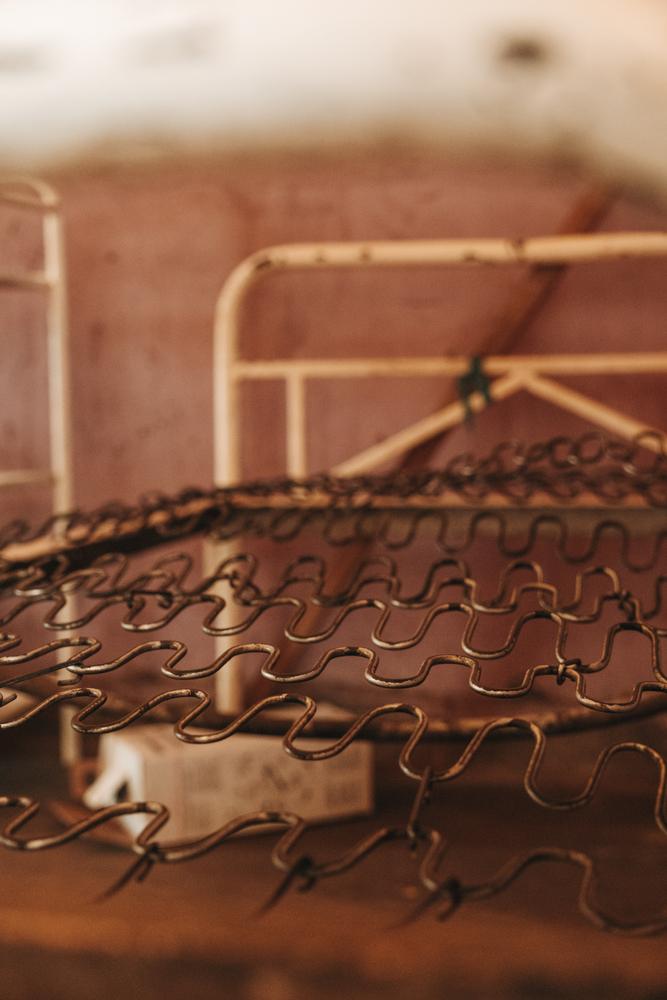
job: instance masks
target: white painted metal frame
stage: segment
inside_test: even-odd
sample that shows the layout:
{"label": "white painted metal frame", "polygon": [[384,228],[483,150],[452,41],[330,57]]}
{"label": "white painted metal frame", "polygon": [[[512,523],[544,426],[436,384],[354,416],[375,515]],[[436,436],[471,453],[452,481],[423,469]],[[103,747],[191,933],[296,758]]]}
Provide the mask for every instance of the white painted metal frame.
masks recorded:
{"label": "white painted metal frame", "polygon": [[[308,475],[307,448],[306,385],[309,380],[407,376],[422,377],[460,376],[469,370],[470,358],[453,356],[344,359],[300,359],[242,360],[240,349],[242,307],[247,293],[264,277],[277,271],[448,265],[565,264],[616,258],[667,256],[667,233],[619,233],[544,237],[521,240],[487,239],[457,239],[298,244],[269,247],[248,257],[233,270],[221,290],[216,309],[214,339],[214,474],[217,485],[233,486],[242,480],[240,386],[244,381],[284,379],[286,392],[286,474],[296,478]],[[489,356],[484,359],[485,372],[494,377],[489,391],[496,401],[522,390],[586,419],[625,439],[649,429],[631,416],[560,384],[554,377],[559,375],[667,372],[667,351],[647,353]],[[340,463],[331,472],[344,477],[368,472],[463,420],[464,408],[458,400]],[[219,707],[235,711],[243,706],[242,680],[232,660],[219,675]],[[209,547],[207,557],[210,563],[232,553],[234,542]],[[482,409],[485,402],[477,393],[470,401],[474,410]],[[662,445],[657,438],[646,437],[646,446],[657,449]]]}
{"label": "white painted metal frame", "polygon": [[43,250],[43,265],[39,271],[9,271],[0,269],[0,290],[25,289],[38,291],[45,296],[46,326],[48,362],[49,469],[24,469],[0,471],[0,488],[10,488],[19,485],[47,483],[51,486],[53,513],[62,512],[72,508],[72,456],[69,377],[69,337],[67,308],[65,252],[59,199],[55,191],[44,181],[21,177],[0,177],[0,205],[41,215]]}
{"label": "white painted metal frame", "polygon": [[[364,268],[447,265],[562,264],[627,257],[667,256],[667,233],[619,233],[598,235],[554,236],[517,241],[497,239],[457,239],[298,244],[271,247],[251,255],[233,270],[220,293],[216,311],[214,353],[214,478],[219,485],[233,485],[241,480],[241,441],[239,389],[242,382],[258,379],[283,379],[286,386],[286,434],[287,474],[298,478],[307,474],[307,424],[305,414],[305,387],[308,380],[409,376],[460,376],[469,369],[470,358],[453,356],[346,359],[283,359],[244,361],[240,355],[241,311],[246,294],[261,278],[276,271],[333,268]],[[667,372],[667,351],[651,353],[511,356],[491,356],[484,359],[485,372],[498,377],[490,384],[492,397],[499,400],[523,389],[623,437],[630,437],[647,428],[635,419],[554,381],[554,375]],[[463,419],[463,406],[456,402],[339,464],[331,471],[342,476],[368,472]],[[473,408],[484,405],[480,397],[472,397]],[[647,446],[659,447],[658,443],[647,438]]]}

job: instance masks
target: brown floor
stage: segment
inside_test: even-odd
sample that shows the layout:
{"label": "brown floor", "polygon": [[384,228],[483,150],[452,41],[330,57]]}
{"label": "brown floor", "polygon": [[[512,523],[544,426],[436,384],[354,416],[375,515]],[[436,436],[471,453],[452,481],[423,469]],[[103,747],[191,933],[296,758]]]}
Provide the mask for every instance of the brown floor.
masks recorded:
{"label": "brown floor", "polygon": [[[575,909],[579,872],[552,863],[536,866],[505,892],[486,902],[466,904],[443,925],[427,914],[408,926],[395,926],[415,907],[414,861],[404,843],[387,845],[348,874],[324,881],[305,894],[292,889],[273,911],[258,919],[255,912],[280,880],[268,857],[274,838],[263,836],[232,842],[194,863],[157,867],[144,884],[131,884],[108,902],[93,901],[128,865],[128,855],[88,841],[44,853],[4,853],[0,905],[0,994],[4,1000],[31,998],[205,997],[271,998],[412,998],[637,998],[655,1000],[666,995],[667,958],[663,938],[635,939],[596,931]],[[467,881],[486,877],[513,853],[547,844],[588,848],[599,863],[599,901],[609,912],[631,920],[656,915],[667,890],[664,841],[650,817],[657,776],[649,762],[632,754],[618,759],[607,772],[594,802],[582,810],[563,813],[543,810],[528,801],[518,781],[527,748],[518,741],[494,743],[468,776],[440,789],[424,818],[447,833],[452,843],[444,865]],[[317,858],[331,857],[380,823],[404,821],[413,789],[409,782],[392,779],[395,748],[381,750],[378,815],[370,819],[313,830],[302,846]],[[609,739],[625,739],[632,728],[625,726],[601,733],[556,739],[548,748],[543,782],[556,795],[578,791],[600,746]],[[8,737],[2,788],[29,791],[47,798],[62,794],[62,776],[49,760],[50,736],[37,757],[27,755],[30,738],[27,726],[19,737]],[[638,735],[666,741],[654,723],[636,723]],[[34,827],[44,829],[50,820],[43,818]]]}

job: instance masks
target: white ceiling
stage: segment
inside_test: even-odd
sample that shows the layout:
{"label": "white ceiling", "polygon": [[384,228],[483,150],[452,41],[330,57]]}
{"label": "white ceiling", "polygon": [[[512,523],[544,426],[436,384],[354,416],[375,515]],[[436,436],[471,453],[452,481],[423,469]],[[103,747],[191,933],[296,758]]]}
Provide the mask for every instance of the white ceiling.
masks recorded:
{"label": "white ceiling", "polygon": [[200,149],[220,151],[386,141],[498,145],[523,152],[553,152],[667,188],[667,3],[663,0],[336,0],[41,0],[0,0],[0,168],[35,169],[74,160],[138,158]]}

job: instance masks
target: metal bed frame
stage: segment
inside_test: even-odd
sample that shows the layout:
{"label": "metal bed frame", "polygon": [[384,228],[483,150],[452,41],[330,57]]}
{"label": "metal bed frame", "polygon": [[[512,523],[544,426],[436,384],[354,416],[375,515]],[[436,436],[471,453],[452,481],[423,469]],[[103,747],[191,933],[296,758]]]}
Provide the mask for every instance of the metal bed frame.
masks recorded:
{"label": "metal bed frame", "polygon": [[52,492],[52,509],[54,514],[70,510],[73,502],[71,425],[69,375],[69,336],[67,306],[67,271],[59,197],[50,185],[36,178],[18,177],[0,177],[0,205],[41,217],[43,265],[38,271],[0,270],[0,290],[32,290],[45,296],[48,373],[50,464],[49,469],[0,470],[0,488],[12,488],[20,485],[49,484]]}
{"label": "metal bed frame", "polygon": [[[399,267],[452,266],[560,265],[633,257],[667,256],[667,233],[632,233],[541,236],[523,240],[499,239],[461,239],[328,242],[274,246],[259,250],[240,263],[229,275],[218,298],[214,330],[214,475],[216,484],[225,487],[238,484],[242,479],[240,406],[239,389],[244,382],[266,379],[285,381],[286,476],[296,479],[308,476],[306,394],[308,382],[322,378],[342,380],[373,377],[462,377],[470,368],[470,358],[449,356],[348,359],[290,359],[244,360],[241,351],[243,306],[248,293],[267,276],[288,271],[309,272],[325,269],[383,269]],[[487,389],[492,399],[501,400],[523,390],[627,440],[641,433],[646,447],[659,453],[662,448],[662,431],[653,434],[635,418],[556,381],[557,376],[667,373],[667,352],[609,354],[493,356],[484,358],[484,371],[494,378]],[[368,473],[464,420],[467,408],[457,401],[340,463],[330,471],[334,476],[347,477]],[[234,667],[220,679],[218,694],[221,709],[237,709],[243,706],[242,682]],[[479,392],[471,394],[468,406],[475,412],[487,404]],[[218,546],[209,554],[208,565],[218,561],[222,552]]]}
{"label": "metal bed frame", "polygon": [[[493,399],[523,387],[614,430],[622,441],[597,434],[530,447],[500,446],[486,458],[408,477],[368,477],[365,470],[463,418],[464,406],[458,402],[324,475],[304,477],[306,448],[305,384],[309,378],[460,373],[468,370],[465,358],[243,362],[238,351],[242,299],[257,277],[274,269],[336,266],[577,260],[667,253],[667,234],[622,234],[523,241],[478,241],[300,246],[261,251],[236,268],[221,293],[216,320],[216,487],[85,513],[67,513],[34,531],[10,527],[0,538],[1,629],[37,615],[45,628],[62,636],[18,653],[19,636],[3,632],[0,665],[13,674],[2,683],[38,697],[28,710],[0,722],[0,731],[28,725],[55,706],[70,706],[73,731],[93,736],[116,732],[147,716],[172,722],[176,738],[191,744],[225,741],[241,730],[281,735],[285,752],[307,764],[340,755],[360,736],[399,744],[398,765],[414,792],[404,823],[379,826],[333,858],[305,854],[299,843],[309,827],[299,816],[271,809],[245,814],[204,836],[176,844],[158,838],[170,814],[164,802],[127,802],[97,810],[54,834],[27,834],[40,805],[27,795],[0,796],[0,810],[16,811],[0,831],[0,846],[29,852],[57,848],[125,815],[147,815],[147,825],[128,845],[137,859],[113,890],[133,879],[142,881],[157,863],[181,863],[216,849],[247,828],[282,831],[271,857],[283,879],[269,901],[274,904],[293,883],[305,888],[350,870],[391,842],[404,842],[414,860],[420,914],[428,909],[445,919],[467,901],[496,896],[536,863],[559,862],[580,870],[579,910],[596,927],[634,935],[666,930],[665,912],[645,919],[618,919],[598,899],[596,860],[580,848],[539,847],[522,850],[487,878],[470,882],[448,869],[446,831],[435,822],[430,801],[466,773],[488,741],[503,735],[527,736],[532,747],[522,775],[523,790],[534,804],[553,811],[580,809],[593,799],[611,760],[621,753],[639,754],[651,760],[657,775],[652,817],[661,836],[667,835],[667,764],[659,750],[642,738],[609,743],[597,756],[580,791],[560,798],[545,790],[539,773],[550,734],[622,722],[661,710],[667,686],[658,647],[664,636],[661,560],[667,539],[667,459],[664,436],[551,380],[557,373],[667,372],[667,354],[487,358]],[[565,686],[574,701],[533,717],[437,719],[414,702],[392,701],[334,721],[321,719],[317,700],[304,688],[344,656],[359,660],[366,683],[391,692],[420,686],[433,671],[466,670],[471,693],[507,704],[530,693],[537,682]],[[245,378],[278,376],[287,380],[288,479],[280,482],[241,484],[238,386]],[[647,674],[627,693],[598,697],[586,685],[610,664],[617,637],[629,631],[643,642]],[[529,665],[518,684],[490,682],[485,668],[503,661],[533,621],[545,621],[552,631],[552,659]],[[160,675],[178,683],[138,704],[125,702],[103,685],[105,676],[157,657]],[[343,583],[333,584],[326,558],[301,547],[301,533],[315,528],[333,551],[360,542],[380,545]],[[396,676],[383,670],[383,653],[414,650],[436,622],[462,617],[465,624],[456,648],[449,632],[444,646]],[[494,593],[483,594],[466,563],[467,550],[482,532],[506,560]],[[241,550],[241,537],[298,543],[298,554],[266,583],[257,576],[257,559]],[[194,609],[201,614],[200,629],[220,643],[210,662],[193,666],[186,643],[170,630],[181,614]],[[409,591],[392,556],[408,548],[426,523],[437,526],[417,591]],[[202,579],[193,579],[191,558],[172,551],[138,567],[133,554],[193,536],[204,536],[211,559]],[[531,556],[542,529],[557,530],[553,551],[576,574],[574,594],[565,593]],[[132,646],[111,657],[87,628],[101,614],[114,609]],[[374,617],[365,645],[335,644],[348,615],[372,608]],[[587,660],[567,646],[568,628],[600,629],[601,653]],[[419,762],[421,749],[449,740],[466,741],[453,763]],[[597,506],[598,524],[588,531],[585,552],[571,550],[570,537],[578,515],[587,515]],[[251,667],[278,690],[246,703],[242,675]],[[499,614],[508,624],[506,639],[490,647],[479,643],[477,628]],[[654,544],[642,562],[632,553],[632,527],[647,517]],[[267,641],[257,623],[276,607],[286,614],[279,643]],[[620,545],[620,568],[600,563],[598,548],[608,535]],[[633,594],[623,574],[648,573],[653,598]],[[390,615],[404,623],[414,611],[422,618],[398,639],[385,631]],[[309,607],[327,611],[327,627],[313,630],[303,623]],[[284,643],[303,653],[295,669],[280,669]],[[454,508],[467,529],[458,541],[448,534]],[[604,590],[590,608],[585,586],[599,576]],[[218,682],[218,705],[200,683],[212,677]],[[330,740],[324,748],[309,748],[309,734]],[[441,591],[454,587],[460,596],[443,602]],[[517,585],[512,576],[529,570],[530,580]],[[611,626],[600,621],[609,608],[615,616]],[[274,710],[287,707],[296,713],[286,719]]]}

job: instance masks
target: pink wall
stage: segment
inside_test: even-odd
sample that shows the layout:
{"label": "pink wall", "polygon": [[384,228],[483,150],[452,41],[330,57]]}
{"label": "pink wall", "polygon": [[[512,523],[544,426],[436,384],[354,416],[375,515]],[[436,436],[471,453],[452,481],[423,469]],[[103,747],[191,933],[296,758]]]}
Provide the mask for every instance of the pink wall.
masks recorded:
{"label": "pink wall", "polygon": [[[493,235],[523,236],[554,231],[585,185],[568,172],[508,164],[470,163],[384,153],[377,156],[204,163],[91,172],[52,178],[63,196],[69,257],[76,499],[84,507],[115,497],[129,499],[148,489],[174,490],[191,483],[208,484],[212,477],[211,388],[212,315],[217,292],[229,270],[248,253],[270,243],[294,240]],[[520,276],[517,270],[428,270],[418,272],[348,273],[277,276],[268,280],[250,300],[244,334],[249,356],[473,352]],[[514,346],[517,351],[661,349],[667,298],[664,260],[582,265],[568,276],[534,328]],[[316,386],[308,395],[309,413],[318,430],[310,456],[313,469],[325,467],[435,408],[448,388],[434,379],[418,384],[392,380]],[[0,328],[6,348],[1,370],[0,464],[43,461],[45,455],[43,335],[35,298],[12,292],[0,298]],[[531,437],[580,427],[542,405],[517,401],[496,406],[479,420],[475,429],[452,434],[448,451],[518,434]],[[245,394],[249,475],[283,471],[281,386],[266,384]],[[617,377],[585,383],[592,393],[628,407],[647,423],[666,425],[660,380]],[[667,216],[636,200],[622,198],[602,225],[604,229],[667,229]],[[9,216],[3,222],[3,253],[32,252],[33,243]],[[35,492],[3,496],[3,515],[43,507]]]}

